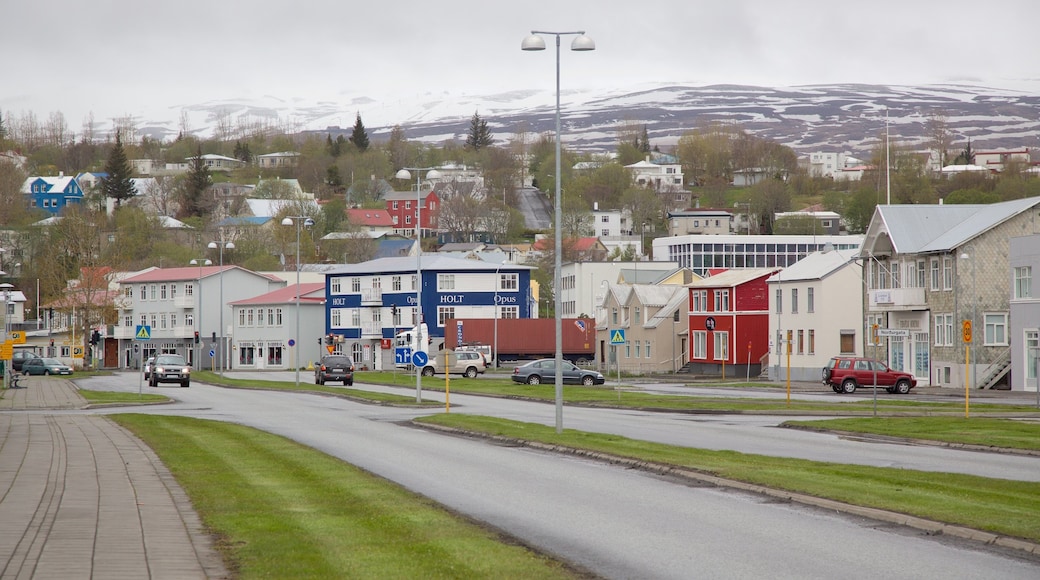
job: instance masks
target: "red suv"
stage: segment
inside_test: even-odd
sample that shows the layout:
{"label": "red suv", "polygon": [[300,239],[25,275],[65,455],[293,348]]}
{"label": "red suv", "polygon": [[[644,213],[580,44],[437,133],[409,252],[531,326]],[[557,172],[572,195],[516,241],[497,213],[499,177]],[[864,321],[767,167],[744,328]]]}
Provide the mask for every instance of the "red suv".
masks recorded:
{"label": "red suv", "polygon": [[875,360],[857,357],[833,357],[823,369],[823,383],[830,386],[837,393],[854,393],[859,386],[871,386],[876,385],[884,388],[890,393],[907,394],[917,384],[914,376],[906,372],[893,370],[883,363]]}

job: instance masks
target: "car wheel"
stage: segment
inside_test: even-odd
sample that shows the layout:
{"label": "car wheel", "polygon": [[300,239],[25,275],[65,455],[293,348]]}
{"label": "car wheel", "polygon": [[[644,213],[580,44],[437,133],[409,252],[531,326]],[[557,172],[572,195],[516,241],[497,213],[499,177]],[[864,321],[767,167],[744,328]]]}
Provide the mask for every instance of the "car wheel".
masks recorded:
{"label": "car wheel", "polygon": [[894,387],[886,387],[886,391],[891,394],[895,393],[896,391]]}
{"label": "car wheel", "polygon": [[468,367],[463,375],[468,378],[475,378],[477,375],[477,369],[474,367]]}
{"label": "car wheel", "polygon": [[842,392],[841,387],[840,385],[836,384],[831,384],[831,387],[834,392],[839,394]]}
{"label": "car wheel", "polygon": [[346,386],[351,386],[353,385],[353,381],[351,380],[349,381],[345,381],[344,384]]}
{"label": "car wheel", "polygon": [[909,380],[902,379],[897,382],[895,386],[895,390],[898,394],[902,394],[904,395],[909,393],[911,388]]}
{"label": "car wheel", "polygon": [[183,388],[187,388],[190,387],[190,381],[185,381],[181,383],[181,387]]}
{"label": "car wheel", "polygon": [[314,380],[314,384],[319,385],[320,385],[320,382],[317,376],[316,378],[315,376]]}
{"label": "car wheel", "polygon": [[50,369],[44,369],[43,374],[44,376],[48,376],[51,374],[49,370]]}
{"label": "car wheel", "polygon": [[582,377],[582,381],[581,381],[584,386],[591,386],[595,384],[595,380],[593,376],[589,375],[585,375],[587,376]]}
{"label": "car wheel", "polygon": [[847,394],[851,394],[855,392],[857,387],[855,380],[851,379],[847,379],[841,383],[841,388],[842,392]]}
{"label": "car wheel", "polygon": [[426,377],[434,376],[435,372],[433,367],[432,366],[428,366],[423,368],[421,372],[422,376],[428,376]]}
{"label": "car wheel", "polygon": [[526,383],[532,385],[536,385],[541,384],[541,377],[535,374],[528,376]]}

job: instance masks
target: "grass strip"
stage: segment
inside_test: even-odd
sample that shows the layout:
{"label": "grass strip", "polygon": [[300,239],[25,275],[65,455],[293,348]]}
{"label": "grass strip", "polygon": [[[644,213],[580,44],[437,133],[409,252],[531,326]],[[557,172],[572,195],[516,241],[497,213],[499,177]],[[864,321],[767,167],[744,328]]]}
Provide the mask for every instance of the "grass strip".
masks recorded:
{"label": "grass strip", "polygon": [[140,394],[127,392],[99,391],[88,389],[79,389],[77,393],[91,404],[108,404],[131,403],[154,403],[169,402],[171,399],[163,395],[144,393]]}
{"label": "grass strip", "polygon": [[437,504],[330,456],[276,435],[234,424],[181,417],[122,414],[111,417],[137,435],[155,451],[185,489],[207,527],[222,539],[219,546],[238,578],[576,578],[563,564],[501,539],[495,533],[449,513]]}
{"label": "grass strip", "polygon": [[270,389],[303,392],[311,392],[326,393],[349,398],[360,401],[383,404],[407,406],[442,406],[443,402],[433,401],[424,401],[420,404],[416,403],[414,394],[410,396],[370,391],[344,386],[334,386],[316,385],[302,380],[298,388],[294,381],[273,381],[250,379],[239,379],[221,375],[210,371],[194,371],[192,375],[193,379],[199,382],[227,387],[249,389]]}
{"label": "grass strip", "polygon": [[1040,540],[1040,483],[1004,480],[968,475],[843,464],[683,447],[630,439],[615,435],[568,430],[558,435],[554,427],[482,416],[455,414],[440,414],[417,419],[418,422],[454,427],[468,431],[600,452],[628,458],[682,467],[726,478],[835,500],[851,504],[882,509],[1034,541]]}
{"label": "grass strip", "polygon": [[1040,422],[981,417],[966,418],[962,417],[892,417],[881,420],[870,418],[847,418],[816,421],[787,421],[782,425],[802,428],[874,434],[895,437],[1014,449],[1040,450]]}

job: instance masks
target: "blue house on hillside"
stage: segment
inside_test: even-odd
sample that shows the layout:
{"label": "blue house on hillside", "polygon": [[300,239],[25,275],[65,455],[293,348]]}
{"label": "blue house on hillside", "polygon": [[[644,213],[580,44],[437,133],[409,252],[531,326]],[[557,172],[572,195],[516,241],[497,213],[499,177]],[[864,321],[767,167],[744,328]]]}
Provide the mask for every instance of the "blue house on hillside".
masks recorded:
{"label": "blue house on hillside", "polygon": [[74,203],[80,203],[83,198],[83,191],[76,179],[70,176],[60,175],[56,177],[46,177],[38,176],[30,177],[24,182],[21,192],[26,195],[30,196],[30,207],[43,209],[54,215],[58,215],[62,208]]}

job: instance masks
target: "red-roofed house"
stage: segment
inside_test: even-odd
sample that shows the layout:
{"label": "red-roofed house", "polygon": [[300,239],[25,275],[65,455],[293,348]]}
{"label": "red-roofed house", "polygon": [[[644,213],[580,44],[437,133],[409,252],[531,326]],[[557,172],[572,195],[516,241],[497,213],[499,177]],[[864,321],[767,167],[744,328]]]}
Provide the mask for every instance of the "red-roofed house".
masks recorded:
{"label": "red-roofed house", "polygon": [[[231,334],[234,338],[231,365],[234,370],[293,369],[297,358],[300,362],[300,367],[319,360],[322,354],[327,354],[321,338],[325,335],[325,282],[324,282],[293,284],[260,295],[228,303],[232,310],[231,323]],[[299,289],[299,319],[296,312],[297,289]],[[289,341],[299,342],[295,348],[289,348]],[[297,336],[297,320],[299,320],[299,336]]]}
{"label": "red-roofed house", "polygon": [[234,336],[229,332],[232,314],[229,303],[269,292],[287,284],[277,277],[260,274],[234,265],[216,266],[209,265],[154,269],[123,279],[115,302],[119,318],[113,329],[114,338],[119,339],[120,367],[137,368],[141,361],[156,354],[168,353],[181,354],[196,368],[215,368],[230,350]]}
{"label": "red-roofed house", "polygon": [[377,238],[387,234],[394,233],[395,223],[393,217],[388,210],[380,209],[351,208],[346,210],[347,219],[350,223],[359,228],[373,238]]}

